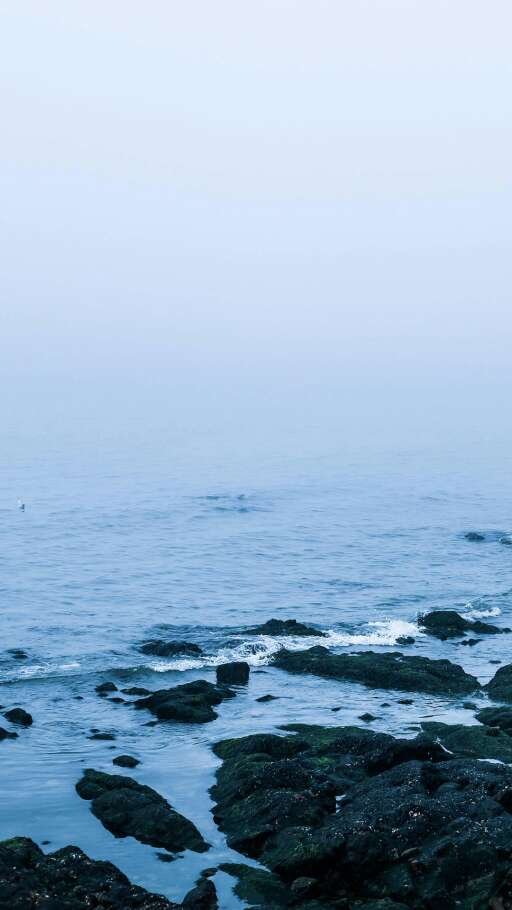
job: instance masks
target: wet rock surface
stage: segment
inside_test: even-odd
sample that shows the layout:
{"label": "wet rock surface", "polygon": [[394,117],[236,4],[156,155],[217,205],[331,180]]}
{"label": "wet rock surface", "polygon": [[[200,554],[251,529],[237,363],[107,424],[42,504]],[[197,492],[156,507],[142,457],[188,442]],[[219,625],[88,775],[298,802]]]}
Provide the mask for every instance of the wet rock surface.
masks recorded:
{"label": "wet rock surface", "polygon": [[215,685],[204,680],[200,680],[167,689],[159,690],[147,697],[137,700],[133,706],[138,709],[147,709],[161,721],[169,720],[187,723],[206,723],[218,717],[213,708],[226,699],[235,697],[235,693],[226,686]]}
{"label": "wet rock surface", "polygon": [[198,883],[185,897],[182,904],[183,910],[217,910],[218,904],[216,890],[214,884],[208,879],[201,879]]}
{"label": "wet rock surface", "polygon": [[156,639],[152,639],[142,643],[139,649],[141,653],[161,657],[166,657],[183,655],[194,656],[200,656],[203,652],[201,648],[196,644],[183,641],[178,641],[174,640],[168,641]]}
{"label": "wet rock surface", "polygon": [[308,637],[326,637],[326,633],[312,627],[299,622],[294,619],[285,620],[271,619],[263,624],[245,630],[245,634],[258,635],[281,636]]}
{"label": "wet rock surface", "polygon": [[107,681],[100,684],[95,687],[96,693],[101,696],[105,696],[110,693],[118,691],[118,687],[111,681]]}
{"label": "wet rock surface", "polygon": [[5,739],[14,739],[18,737],[17,733],[13,731],[9,731],[2,727],[0,727],[0,741],[4,740]]}
{"label": "wet rock surface", "polygon": [[120,767],[130,768],[134,768],[140,764],[140,760],[133,757],[129,755],[118,755],[113,760],[113,764]]}
{"label": "wet rock surface", "polygon": [[353,654],[333,654],[327,649],[321,646],[316,646],[304,651],[290,651],[283,649],[276,654],[272,661],[273,665],[292,673],[309,673],[320,676],[357,682],[369,687],[450,695],[469,694],[479,689],[480,685],[477,679],[464,671],[461,667],[446,660],[432,660],[428,658],[414,655],[404,655],[400,652],[377,653],[372,651],[360,652]]}
{"label": "wet rock surface", "polygon": [[174,810],[164,798],[150,787],[142,785],[130,777],[108,774],[88,768],[76,786],[77,793],[85,800],[91,800],[91,811],[111,833],[120,837],[131,836],[143,843],[158,847],[163,847],[171,853],[176,853],[188,849],[198,852],[205,852],[209,847],[193,823]]}
{"label": "wet rock surface", "polygon": [[488,707],[479,711],[475,716],[480,723],[493,727],[497,727],[506,732],[512,735],[512,707]]}
{"label": "wet rock surface", "polygon": [[77,847],[69,846],[48,855],[44,854],[34,842],[26,838],[16,838],[0,843],[0,907],[15,910],[89,910],[94,907],[110,910],[178,910],[179,906],[161,896],[152,894],[133,884],[112,863],[92,860]]}
{"label": "wet rock surface", "polygon": [[487,684],[486,688],[491,698],[508,702],[512,702],[512,664],[510,664],[499,668],[492,680]]}
{"label": "wet rock surface", "polygon": [[219,665],[216,669],[216,675],[217,683],[228,685],[242,685],[248,683],[250,672],[250,668],[248,663],[244,661],[237,661]]}
{"label": "wet rock surface", "polygon": [[3,716],[10,722],[17,725],[26,727],[33,725],[33,719],[30,713],[21,708],[17,707],[7,711]]}
{"label": "wet rock surface", "polygon": [[418,617],[418,624],[420,628],[432,635],[442,640],[463,636],[467,632],[472,632],[478,634],[500,634],[510,630],[501,628],[495,625],[477,620],[469,620],[463,617],[455,611],[449,610],[443,611],[439,610],[424,614]]}
{"label": "wet rock surface", "polygon": [[[258,735],[217,743],[215,753],[224,760],[211,795],[216,799],[215,817],[232,847],[263,862],[271,874],[241,865],[222,866],[238,879],[237,894],[263,908],[294,906],[309,910],[332,907],[348,910],[394,910],[405,906],[414,910],[506,908],[512,894],[512,767],[485,759],[493,736],[489,728],[465,728],[463,737],[460,725],[428,724],[417,738],[408,741],[353,727],[327,728],[293,725],[294,736]],[[496,742],[504,749],[508,735],[497,730]],[[469,750],[476,757],[461,757]]]}

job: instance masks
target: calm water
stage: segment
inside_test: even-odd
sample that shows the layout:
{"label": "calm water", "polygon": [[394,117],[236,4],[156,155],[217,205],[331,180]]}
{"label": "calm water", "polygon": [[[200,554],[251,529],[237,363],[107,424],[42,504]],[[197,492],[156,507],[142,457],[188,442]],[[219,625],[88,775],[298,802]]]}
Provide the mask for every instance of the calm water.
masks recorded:
{"label": "calm water", "polygon": [[[512,626],[512,548],[499,541],[512,527],[509,450],[370,447],[361,451],[339,439],[302,441],[283,437],[276,443],[239,436],[157,429],[147,432],[132,424],[114,432],[85,422],[70,433],[38,430],[25,438],[13,431],[7,434],[0,483],[1,705],[22,705],[34,715],[34,726],[0,745],[0,838],[19,834],[50,842],[44,850],[74,842],[95,858],[109,858],[143,886],[180,900],[204,867],[240,857],[228,850],[211,817],[208,793],[218,763],[210,749],[211,742],[297,720],[329,724],[351,723],[365,710],[379,716],[373,728],[411,735],[423,717],[475,722],[459,702],[418,695],[410,707],[396,704],[400,694],[372,692],[355,685],[288,676],[267,666],[280,641],[245,637],[243,627],[272,618],[296,617],[329,632],[328,644],[335,649],[375,647],[391,648],[400,633],[418,636],[410,652],[449,657],[485,681],[496,670],[490,660],[512,661],[512,634],[471,647],[436,642],[417,633],[417,612],[445,606]],[[155,849],[109,835],[73,790],[84,766],[112,771],[112,756],[121,752],[137,755],[143,761],[132,775],[153,787],[196,823],[213,848],[205,855],[186,854],[169,864],[160,862]],[[97,697],[93,687],[103,679],[161,688],[197,678],[214,679],[215,664],[242,655],[254,667],[248,690],[220,707],[218,721],[200,727],[173,725],[143,726],[148,717]],[[164,633],[202,644],[206,658],[167,660],[143,657],[136,649],[142,639]],[[239,907],[228,875],[216,876],[222,909]],[[87,740],[91,727],[116,733],[116,743]],[[467,543],[463,533],[476,529],[486,533],[485,543]],[[13,660],[7,649],[24,647],[28,660]],[[280,699],[263,705],[255,699],[268,692]],[[15,507],[18,495],[27,502],[24,514]]]}

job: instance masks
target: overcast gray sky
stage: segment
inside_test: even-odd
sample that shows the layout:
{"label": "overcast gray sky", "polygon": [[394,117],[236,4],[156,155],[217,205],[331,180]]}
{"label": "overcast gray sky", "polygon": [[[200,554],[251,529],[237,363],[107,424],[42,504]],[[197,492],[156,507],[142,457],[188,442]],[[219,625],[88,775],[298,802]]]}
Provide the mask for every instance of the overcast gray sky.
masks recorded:
{"label": "overcast gray sky", "polygon": [[1,374],[6,378],[140,377],[192,378],[206,389],[215,383],[260,388],[261,379],[299,398],[313,388],[318,398],[332,388],[359,389],[438,384],[502,393],[510,379],[510,279],[512,12],[508,0],[190,0],[72,0],[0,2],[1,207]]}

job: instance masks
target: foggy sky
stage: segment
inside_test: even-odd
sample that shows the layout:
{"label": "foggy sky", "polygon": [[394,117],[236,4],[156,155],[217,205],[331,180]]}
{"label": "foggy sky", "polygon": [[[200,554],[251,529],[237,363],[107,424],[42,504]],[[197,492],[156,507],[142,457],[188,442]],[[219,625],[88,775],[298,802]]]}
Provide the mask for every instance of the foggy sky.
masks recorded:
{"label": "foggy sky", "polygon": [[413,386],[440,404],[455,388],[460,401],[482,389],[503,404],[510,381],[510,277],[512,14],[506,0],[230,0],[148,0],[143,4],[129,0],[23,0],[0,3],[0,104],[2,123],[0,182],[1,297],[0,370],[5,382],[85,379],[142,383],[156,376],[171,385],[186,378],[206,394],[214,387],[260,390],[280,389],[289,399],[326,396],[348,387],[352,399]]}

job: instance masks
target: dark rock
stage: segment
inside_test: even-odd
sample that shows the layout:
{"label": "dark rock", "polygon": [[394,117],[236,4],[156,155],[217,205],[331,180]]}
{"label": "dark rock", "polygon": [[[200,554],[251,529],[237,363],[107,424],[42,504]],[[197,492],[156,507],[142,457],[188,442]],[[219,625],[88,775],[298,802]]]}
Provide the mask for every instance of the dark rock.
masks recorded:
{"label": "dark rock", "polygon": [[33,719],[31,715],[22,708],[14,708],[4,713],[4,717],[12,723],[15,724],[26,727],[32,725]]}
{"label": "dark rock", "polygon": [[121,689],[122,693],[131,696],[147,696],[152,694],[151,691],[143,687],[134,686],[129,688]]}
{"label": "dark rock", "polygon": [[[264,863],[272,873],[224,864],[221,868],[238,878],[237,895],[261,908],[299,907],[303,910],[395,910],[406,907],[415,910],[485,910],[505,910],[506,904],[489,903],[495,893],[512,894],[511,840],[512,836],[512,767],[481,760],[497,749],[507,749],[507,735],[486,733],[485,728],[433,724],[416,739],[402,740],[354,727],[327,728],[290,725],[296,736],[255,735],[217,744],[214,750],[223,760],[212,794],[216,801],[215,818],[233,848]],[[479,755],[474,758],[458,758],[459,752]]]}
{"label": "dark rock", "polygon": [[170,853],[156,852],[156,855],[159,861],[165,863],[169,863],[173,862],[176,858],[176,856]]}
{"label": "dark rock", "polygon": [[28,659],[28,654],[23,650],[18,648],[8,649],[8,653],[9,653],[13,659],[19,660],[23,660]]}
{"label": "dark rock", "polygon": [[199,656],[203,653],[201,648],[197,645],[192,643],[180,641],[165,641],[155,639],[144,642],[139,649],[141,653],[161,657],[167,657],[180,655]]}
{"label": "dark rock", "polygon": [[466,619],[455,611],[451,610],[440,610],[418,616],[418,622],[419,626],[430,634],[442,640],[444,640],[455,637],[462,637],[465,633],[469,631],[480,634],[498,634],[511,630],[506,629],[502,629],[492,624],[486,623],[479,620],[472,621]]}
{"label": "dark rock", "polygon": [[238,740],[229,740],[216,744],[213,751],[225,761],[217,773],[217,782],[211,793],[217,803],[214,818],[226,835],[229,846],[249,856],[259,857],[267,840],[275,835],[276,831],[297,827],[316,828],[336,809],[336,794],[343,793],[355,782],[372,773],[415,758],[445,760],[446,754],[442,747],[428,740],[396,740],[392,737],[355,727],[329,728],[292,725],[286,728],[298,732],[296,737],[284,737],[268,734],[257,734]]}
{"label": "dark rock", "polygon": [[512,664],[510,664],[499,668],[492,680],[487,684],[486,688],[491,698],[508,702],[512,702]]}
{"label": "dark rock", "polygon": [[246,684],[249,679],[250,669],[249,664],[243,661],[233,662],[220,665],[216,668],[216,678],[218,684],[233,685],[237,685]]}
{"label": "dark rock", "polygon": [[128,768],[134,768],[140,764],[140,760],[133,757],[129,755],[122,755],[116,756],[113,760],[113,764],[117,766]]}
{"label": "dark rock", "polygon": [[473,702],[466,701],[462,703],[462,708],[468,710],[475,710],[477,709],[477,705]]}
{"label": "dark rock", "polygon": [[8,731],[4,728],[0,727],[0,741],[4,740],[5,739],[13,739],[18,737],[18,734],[15,732]]}
{"label": "dark rock", "polygon": [[233,892],[251,907],[255,907],[259,910],[279,910],[290,906],[292,898],[288,885],[282,882],[279,877],[265,870],[237,863],[222,863],[220,869],[238,880]]}
{"label": "dark rock", "polygon": [[404,655],[399,652],[378,653],[371,651],[348,654],[333,654],[320,645],[304,651],[290,651],[283,649],[276,654],[271,662],[276,666],[293,673],[309,673],[328,678],[346,679],[372,687],[410,691],[421,691],[442,695],[468,694],[480,688],[478,680],[464,671],[461,667],[446,660],[432,660],[425,657]]}
{"label": "dark rock", "polygon": [[269,694],[265,695],[257,698],[256,701],[262,703],[266,703],[277,699],[280,697]]}
{"label": "dark rock", "polygon": [[401,698],[403,699],[398,699],[398,704],[406,705],[410,705],[414,704],[414,700],[409,698]]}
{"label": "dark rock", "polygon": [[373,721],[377,719],[375,716],[370,713],[367,712],[359,716],[359,719],[363,721],[368,723]]}
{"label": "dark rock", "polygon": [[405,635],[406,636],[399,636],[396,640],[397,644],[402,646],[411,645],[415,643],[415,639],[414,637]]}
{"label": "dark rock", "polygon": [[175,811],[163,797],[151,788],[140,784],[131,778],[119,775],[111,775],[88,768],[76,786],[77,793],[84,799],[92,800],[91,811],[111,833],[119,837],[132,836],[141,842],[157,847],[163,847],[171,853],[181,852],[186,849],[203,852],[209,848],[194,824]]}
{"label": "dark rock", "polygon": [[78,847],[69,846],[46,856],[33,841],[25,838],[15,838],[0,843],[0,906],[12,910],[90,910],[95,907],[105,910],[179,910],[179,905],[172,903],[164,897],[150,893],[138,886],[131,884],[124,874],[109,862],[91,860]]}
{"label": "dark rock", "polygon": [[485,540],[485,536],[479,532],[471,531],[465,534],[465,539],[471,542],[480,542]]}
{"label": "dark rock", "polygon": [[422,728],[429,737],[443,746],[451,753],[459,757],[467,757],[500,761],[508,763],[512,762],[512,737],[497,727],[459,724],[451,725],[438,722],[426,722],[421,724]]}
{"label": "dark rock", "polygon": [[512,537],[509,535],[504,535],[499,539],[499,543],[503,545],[510,546],[512,546]]}
{"label": "dark rock", "polygon": [[183,910],[217,910],[218,904],[216,890],[213,882],[208,879],[201,879],[198,883],[185,897],[182,904]]}
{"label": "dark rock", "polygon": [[134,706],[138,709],[142,708],[150,710],[160,721],[170,720],[188,723],[205,723],[215,719],[217,715],[213,708],[227,698],[235,697],[235,692],[224,686],[218,686],[203,680],[199,680],[168,689],[158,690],[148,697],[135,701]]}
{"label": "dark rock", "polygon": [[110,681],[105,682],[100,684],[95,687],[95,691],[101,696],[107,695],[108,693],[118,691],[117,687],[114,683]]}
{"label": "dark rock", "polygon": [[87,738],[91,740],[108,741],[113,741],[117,738],[114,734],[106,732],[94,732]]}
{"label": "dark rock", "polygon": [[512,735],[512,708],[508,707],[488,707],[479,711],[476,715],[477,720],[485,725],[499,728],[505,732]]}
{"label": "dark rock", "polygon": [[126,703],[125,699],[124,699],[120,697],[114,697],[107,699],[111,702],[117,704],[124,704]]}
{"label": "dark rock", "polygon": [[326,637],[326,633],[320,631],[312,627],[302,624],[294,619],[285,620],[272,619],[263,624],[246,630],[246,634],[259,635],[279,636],[310,637]]}
{"label": "dark rock", "polygon": [[471,646],[471,647],[476,645],[482,641],[482,639],[469,638],[464,640],[460,643],[460,644],[464,646]]}

